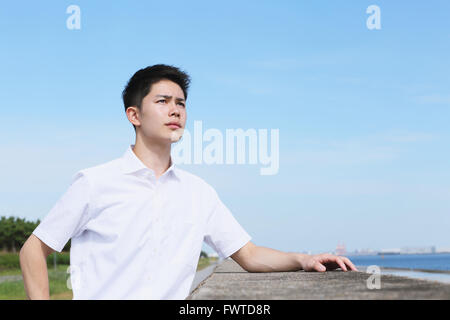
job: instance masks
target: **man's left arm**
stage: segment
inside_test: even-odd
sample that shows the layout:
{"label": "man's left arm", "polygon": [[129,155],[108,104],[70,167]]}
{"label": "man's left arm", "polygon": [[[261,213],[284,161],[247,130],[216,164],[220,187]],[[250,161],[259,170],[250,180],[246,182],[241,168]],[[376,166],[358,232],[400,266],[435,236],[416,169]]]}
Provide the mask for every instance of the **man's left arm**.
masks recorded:
{"label": "man's left arm", "polygon": [[269,248],[255,245],[250,241],[230,257],[239,264],[244,269],[249,272],[273,272],[296,271],[300,270],[324,272],[325,271],[340,268],[344,271],[358,271],[353,264],[348,258],[342,256],[338,256],[326,253],[322,254],[314,255],[303,254],[294,252],[285,252]]}

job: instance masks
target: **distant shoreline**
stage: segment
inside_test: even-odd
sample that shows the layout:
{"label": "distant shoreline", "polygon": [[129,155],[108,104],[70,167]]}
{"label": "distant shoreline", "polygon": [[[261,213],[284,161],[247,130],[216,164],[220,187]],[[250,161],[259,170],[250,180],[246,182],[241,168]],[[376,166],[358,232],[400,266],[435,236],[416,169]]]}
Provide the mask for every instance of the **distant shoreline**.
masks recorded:
{"label": "distant shoreline", "polygon": [[[450,270],[421,269],[389,267],[378,266],[382,275],[391,275],[415,279],[419,279],[423,280],[440,282],[441,283],[450,284]],[[367,266],[356,265],[357,269],[362,272],[370,274],[372,272],[367,272]]]}
{"label": "distant shoreline", "polygon": [[[435,273],[446,274],[450,274],[450,270],[443,270],[429,269],[425,269],[407,268],[389,267],[387,267],[379,266],[381,270],[390,271],[388,270],[399,271],[407,271],[416,272]],[[368,267],[366,266],[360,266],[363,267]]]}
{"label": "distant shoreline", "polygon": [[431,274],[435,274],[450,275],[450,255],[438,253],[439,254],[406,254],[384,255],[354,255],[356,256],[347,255],[353,262],[354,265],[364,266],[375,265],[385,270],[389,270],[401,272],[407,271],[410,272],[419,272]]}
{"label": "distant shoreline", "polygon": [[370,256],[380,256],[387,255],[385,256],[400,255],[406,256],[413,255],[437,255],[444,254],[442,255],[448,254],[446,255],[450,254],[450,252],[446,252],[426,253],[394,253],[390,252],[384,253],[376,252],[378,253],[374,253],[356,254],[345,254],[342,256],[351,257],[361,257]]}

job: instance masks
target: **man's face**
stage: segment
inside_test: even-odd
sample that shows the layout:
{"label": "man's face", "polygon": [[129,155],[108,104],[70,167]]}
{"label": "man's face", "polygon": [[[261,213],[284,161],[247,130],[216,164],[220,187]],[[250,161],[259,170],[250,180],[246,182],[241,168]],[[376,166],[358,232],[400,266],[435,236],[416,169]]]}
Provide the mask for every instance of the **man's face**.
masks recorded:
{"label": "man's face", "polygon": [[[186,120],[185,97],[183,91],[179,85],[169,80],[162,80],[153,84],[149,93],[143,99],[141,105],[141,109],[138,113],[139,125],[137,127],[142,138],[160,141],[175,142],[182,138]],[[175,123],[180,126],[170,126],[169,123]]]}

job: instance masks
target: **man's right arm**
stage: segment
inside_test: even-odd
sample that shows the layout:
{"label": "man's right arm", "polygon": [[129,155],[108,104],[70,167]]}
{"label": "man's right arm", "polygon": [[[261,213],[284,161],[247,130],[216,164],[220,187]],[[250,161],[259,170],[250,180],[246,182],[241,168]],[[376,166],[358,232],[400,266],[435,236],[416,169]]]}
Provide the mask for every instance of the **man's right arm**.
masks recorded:
{"label": "man's right arm", "polygon": [[80,170],[73,178],[71,184],[68,189],[58,200],[49,212],[32,233],[23,246],[20,251],[20,262],[24,283],[26,293],[29,299],[49,299],[49,288],[48,273],[46,259],[50,254],[56,251],[61,252],[68,241],[77,235],[82,233],[86,225],[90,219],[89,210],[92,193],[90,184],[85,174]]}
{"label": "man's right arm", "polygon": [[54,252],[54,250],[48,246],[32,233],[22,247],[19,255],[25,290],[27,295],[28,299],[49,299],[49,285],[47,265],[46,260],[47,256]]}

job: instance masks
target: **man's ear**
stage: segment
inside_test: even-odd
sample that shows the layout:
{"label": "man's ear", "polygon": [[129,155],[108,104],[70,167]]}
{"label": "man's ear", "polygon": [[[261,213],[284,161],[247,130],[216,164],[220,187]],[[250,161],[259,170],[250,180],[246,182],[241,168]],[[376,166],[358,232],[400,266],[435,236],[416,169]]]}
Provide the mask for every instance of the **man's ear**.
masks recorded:
{"label": "man's ear", "polygon": [[139,108],[138,110],[137,106],[131,106],[126,109],[126,114],[129,121],[135,126],[139,126],[141,125],[140,121],[140,117]]}

